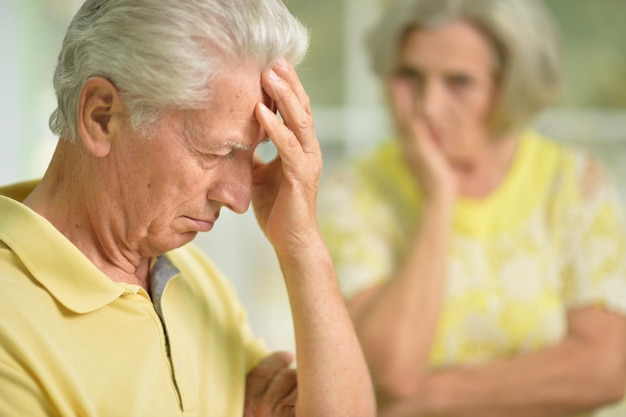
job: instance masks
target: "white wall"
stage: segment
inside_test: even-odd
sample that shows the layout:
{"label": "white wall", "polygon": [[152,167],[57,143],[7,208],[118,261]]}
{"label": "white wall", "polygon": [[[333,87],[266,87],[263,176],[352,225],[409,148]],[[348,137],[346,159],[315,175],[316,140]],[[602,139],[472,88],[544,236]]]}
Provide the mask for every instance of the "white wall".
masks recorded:
{"label": "white wall", "polygon": [[20,66],[16,64],[20,62],[21,37],[17,35],[20,18],[18,9],[15,3],[3,1],[0,5],[0,123],[2,130],[0,141],[0,183],[12,182],[21,178],[20,163],[22,150],[21,145],[22,136],[20,128],[24,122],[22,109],[24,105],[21,88],[23,81],[20,70]]}

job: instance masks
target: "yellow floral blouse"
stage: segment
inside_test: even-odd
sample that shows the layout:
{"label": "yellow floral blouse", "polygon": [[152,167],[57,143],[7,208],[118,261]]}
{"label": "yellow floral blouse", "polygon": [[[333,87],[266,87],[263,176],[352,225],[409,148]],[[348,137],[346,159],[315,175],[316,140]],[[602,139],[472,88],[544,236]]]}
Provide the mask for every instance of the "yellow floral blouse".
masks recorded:
{"label": "yellow floral blouse", "polygon": [[[515,159],[509,173],[497,190],[483,200],[458,200],[455,210],[445,293],[437,331],[431,354],[432,368],[483,362],[537,349],[562,339],[566,333],[566,310],[593,304],[626,314],[626,248],[625,229],[619,198],[597,163],[583,152],[565,147],[542,137],[534,131],[527,131],[522,136]],[[422,197],[400,153],[398,141],[390,140],[366,155],[325,175],[320,192],[320,218],[322,230],[334,260],[344,296],[348,298],[366,287],[390,278],[401,263],[419,221]]]}

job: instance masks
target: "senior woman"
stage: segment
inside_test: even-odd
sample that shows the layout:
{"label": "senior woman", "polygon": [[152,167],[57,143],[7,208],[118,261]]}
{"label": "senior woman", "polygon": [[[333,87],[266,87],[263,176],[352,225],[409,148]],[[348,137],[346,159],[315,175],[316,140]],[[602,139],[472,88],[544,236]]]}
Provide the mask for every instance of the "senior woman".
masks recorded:
{"label": "senior woman", "polygon": [[322,229],[333,254],[342,288],[372,372],[378,393],[380,416],[589,416],[605,404],[619,402],[624,394],[626,347],[626,249],[623,220],[618,198],[601,166],[584,152],[558,144],[529,128],[534,117],[557,97],[558,55],[553,24],[542,2],[529,0],[407,0],[392,4],[368,36],[373,68],[385,85],[398,137],[325,175],[320,201]]}

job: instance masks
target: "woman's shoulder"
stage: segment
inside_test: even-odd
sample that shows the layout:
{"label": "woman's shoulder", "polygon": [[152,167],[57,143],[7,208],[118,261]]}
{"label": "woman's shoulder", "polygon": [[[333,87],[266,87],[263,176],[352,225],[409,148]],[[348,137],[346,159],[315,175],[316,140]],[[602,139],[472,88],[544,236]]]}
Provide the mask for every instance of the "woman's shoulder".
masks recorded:
{"label": "woman's shoulder", "polygon": [[577,144],[557,139],[535,130],[528,130],[522,134],[521,140],[527,143],[524,147],[529,170],[537,175],[549,175],[562,181],[566,178],[577,181],[581,180],[592,171],[599,173],[606,171],[603,163],[585,148]]}
{"label": "woman's shoulder", "polygon": [[535,131],[525,133],[525,139],[531,142],[532,153],[535,169],[530,171],[536,176],[543,176],[543,178],[534,177],[532,181],[543,181],[550,186],[548,190],[552,200],[560,197],[565,198],[573,204],[580,205],[589,205],[600,199],[607,199],[616,200],[617,194],[613,181],[607,168],[603,161],[582,146],[555,139]]}
{"label": "woman's shoulder", "polygon": [[581,147],[573,143],[567,142],[564,140],[558,139],[536,130],[527,130],[521,134],[522,141],[528,142],[530,146],[528,146],[537,162],[557,164],[584,158],[588,156],[588,152]]}

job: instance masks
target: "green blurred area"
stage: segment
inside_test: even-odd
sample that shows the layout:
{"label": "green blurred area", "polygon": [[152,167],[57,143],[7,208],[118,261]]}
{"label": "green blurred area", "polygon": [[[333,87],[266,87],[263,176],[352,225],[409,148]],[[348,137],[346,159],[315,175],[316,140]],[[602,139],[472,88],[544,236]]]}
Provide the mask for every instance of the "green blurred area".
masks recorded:
{"label": "green blurred area", "polygon": [[[545,0],[559,27],[562,45],[564,82],[560,104],[567,107],[626,108],[626,0]],[[309,54],[299,69],[303,81],[315,106],[340,106],[346,103],[344,83],[346,62],[346,1],[328,0],[286,0],[286,4],[294,14],[310,28],[312,42]],[[59,0],[30,0],[22,3],[24,20],[24,38],[27,42],[25,53],[27,77],[31,82],[27,87],[31,95],[42,86],[50,82],[53,67],[62,36],[70,17],[78,7],[79,1]],[[376,0],[384,5],[386,0]]]}
{"label": "green blurred area", "polygon": [[286,4],[293,14],[297,17],[310,29],[311,41],[310,49],[303,63],[299,66],[298,71],[302,81],[310,96],[314,105],[321,106],[334,106],[343,104],[343,93],[344,89],[342,83],[345,62],[344,45],[344,8],[341,1],[333,0],[286,0]]}
{"label": "green blurred area", "polygon": [[[559,28],[563,61],[563,85],[560,106],[571,107],[626,108],[626,0],[545,0],[546,4],[551,11]],[[301,76],[314,104],[320,106],[340,106],[346,102],[345,91],[342,86],[345,75],[345,13],[344,2],[333,0],[287,0],[288,7],[304,22],[310,27],[312,40],[310,53],[302,65]],[[386,0],[378,0],[383,4]]]}
{"label": "green blurred area", "polygon": [[563,60],[564,83],[561,103],[566,106],[607,108],[626,107],[626,0],[547,0],[546,4],[551,9],[560,29]]}

